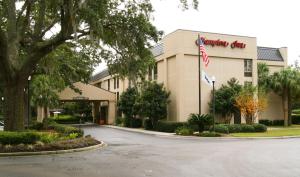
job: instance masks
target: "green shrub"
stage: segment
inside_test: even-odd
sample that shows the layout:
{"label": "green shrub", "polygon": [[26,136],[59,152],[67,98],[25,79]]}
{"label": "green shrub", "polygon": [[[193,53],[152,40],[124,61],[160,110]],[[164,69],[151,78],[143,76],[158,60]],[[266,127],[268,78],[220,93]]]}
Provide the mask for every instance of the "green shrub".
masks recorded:
{"label": "green shrub", "polygon": [[148,119],[144,119],[143,127],[147,130],[153,130],[153,128],[151,120],[147,118]]}
{"label": "green shrub", "polygon": [[161,121],[158,121],[154,128],[156,131],[165,132],[174,133],[177,128],[181,126],[187,125],[187,123],[185,122],[175,122],[163,120],[159,120]]}
{"label": "green shrub", "polygon": [[203,132],[201,133],[197,136],[206,137],[221,137],[221,134],[220,133],[212,132]]}
{"label": "green shrub", "polygon": [[40,141],[44,143],[51,143],[59,139],[59,135],[56,133],[41,133],[40,136]]}
{"label": "green shrub", "polygon": [[265,125],[261,124],[255,124],[251,125],[254,127],[255,132],[266,132],[267,131],[267,127]]}
{"label": "green shrub", "polygon": [[78,137],[82,137],[84,133],[82,129],[70,126],[69,126],[55,123],[51,123],[50,125],[49,123],[49,127],[60,133],[65,134],[63,135],[68,135],[72,133],[77,133],[78,135]]}
{"label": "green shrub", "polygon": [[255,131],[255,127],[254,129],[253,125],[245,124],[241,124],[241,132],[246,133],[256,132]]}
{"label": "green shrub", "polygon": [[230,124],[226,125],[228,128],[229,133],[237,133],[242,131],[242,129],[241,124]]}
{"label": "green shrub", "polygon": [[300,124],[300,114],[292,114],[292,124]]}
{"label": "green shrub", "polygon": [[215,125],[215,132],[227,134],[229,133],[228,127],[226,125],[222,124],[217,124],[219,125]]}
{"label": "green shrub", "polygon": [[75,124],[82,123],[86,120],[85,119],[78,116],[66,115],[60,115],[58,116],[50,119],[53,119],[56,123],[63,124]]}
{"label": "green shrub", "polygon": [[29,125],[29,129],[38,130],[42,130],[43,128],[43,123],[39,122],[32,122],[30,126]]}
{"label": "green shrub", "polygon": [[193,135],[194,130],[190,127],[186,126],[180,126],[182,127],[177,127],[175,131],[176,134],[179,135],[188,136],[189,135]]}
{"label": "green shrub", "polygon": [[262,124],[268,126],[272,126],[273,125],[273,121],[269,120],[265,119],[267,120],[259,120],[259,124]]}
{"label": "green shrub", "polygon": [[134,118],[124,118],[124,126],[127,127],[134,128],[138,128],[142,127],[142,119]]}
{"label": "green shrub", "polygon": [[273,120],[273,121],[272,125],[275,126],[283,126],[284,124],[284,120]]}
{"label": "green shrub", "polygon": [[[267,126],[283,126],[284,124],[284,120],[259,120],[259,124],[263,124]],[[292,120],[293,122],[293,119]]]}
{"label": "green shrub", "polygon": [[213,120],[212,116],[211,116],[207,114],[206,115],[202,114],[203,115],[197,114],[192,114],[189,116],[188,123],[190,125],[197,125],[198,127],[198,132],[200,133],[204,131],[205,129],[205,127],[207,127],[213,124]]}
{"label": "green shrub", "polygon": [[124,120],[125,119],[121,117],[117,117],[115,123],[115,124],[119,126],[122,125],[123,125]]}
{"label": "green shrub", "polygon": [[0,144],[6,145],[7,144],[15,145],[18,144],[34,144],[35,142],[40,140],[40,134],[37,132],[12,132],[2,131],[4,132],[0,132]]}

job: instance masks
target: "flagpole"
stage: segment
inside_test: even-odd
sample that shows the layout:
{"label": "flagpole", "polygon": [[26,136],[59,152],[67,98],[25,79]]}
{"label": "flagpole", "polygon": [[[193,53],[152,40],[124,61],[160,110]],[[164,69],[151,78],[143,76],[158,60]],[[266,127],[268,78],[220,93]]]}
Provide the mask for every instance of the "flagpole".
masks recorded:
{"label": "flagpole", "polygon": [[199,76],[198,81],[199,89],[198,93],[199,91],[199,114],[201,114],[201,63],[200,48],[200,39],[201,41],[200,36],[198,33],[198,71],[199,75],[197,76]]}

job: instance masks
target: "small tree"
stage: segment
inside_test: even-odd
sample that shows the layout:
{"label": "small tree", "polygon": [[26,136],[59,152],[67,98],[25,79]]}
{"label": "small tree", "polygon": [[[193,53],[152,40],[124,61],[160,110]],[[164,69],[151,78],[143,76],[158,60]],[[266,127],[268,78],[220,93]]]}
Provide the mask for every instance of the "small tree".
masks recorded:
{"label": "small tree", "polygon": [[263,93],[259,93],[259,94],[258,98],[255,94],[257,89],[256,88],[256,87],[251,86],[247,85],[249,86],[245,86],[236,98],[235,100],[236,102],[236,106],[240,109],[241,113],[245,116],[247,125],[248,124],[250,124],[254,123],[254,119],[256,114],[257,114],[266,108],[267,104],[267,100]]}
{"label": "small tree", "polygon": [[285,69],[284,69],[279,72],[275,72],[271,77],[271,87],[274,91],[276,93],[282,96],[282,103],[284,114],[284,125],[286,126],[291,125],[291,113],[292,101],[292,97],[298,95],[300,92],[300,75],[298,69],[287,68]]}
{"label": "small tree", "polygon": [[148,117],[151,121],[154,128],[158,120],[162,119],[167,117],[167,106],[169,102],[169,98],[170,92],[166,91],[162,84],[159,84],[155,82],[145,82],[142,84],[141,91],[141,95],[139,100],[140,114],[143,116]]}
{"label": "small tree", "polygon": [[137,88],[133,87],[129,87],[125,92],[123,92],[118,103],[118,108],[125,116],[125,118],[129,119],[131,123],[131,119],[133,119],[138,113],[138,111],[136,107],[137,105],[137,101],[139,94]]}
{"label": "small tree", "polygon": [[[222,85],[220,89],[216,90],[215,95],[215,109],[216,113],[221,115],[224,120],[225,123],[229,123],[232,116],[238,109],[235,104],[235,99],[237,95],[238,95],[242,88],[242,87],[235,78],[231,78],[227,83],[227,85]],[[211,103],[210,104],[211,110],[213,105],[211,101]]]}
{"label": "small tree", "polygon": [[203,132],[205,128],[205,126],[211,126],[213,123],[213,119],[211,115],[205,114],[206,115],[202,114],[203,115],[197,114],[190,114],[188,121],[189,124],[192,125],[197,125],[198,127],[198,129],[199,133]]}

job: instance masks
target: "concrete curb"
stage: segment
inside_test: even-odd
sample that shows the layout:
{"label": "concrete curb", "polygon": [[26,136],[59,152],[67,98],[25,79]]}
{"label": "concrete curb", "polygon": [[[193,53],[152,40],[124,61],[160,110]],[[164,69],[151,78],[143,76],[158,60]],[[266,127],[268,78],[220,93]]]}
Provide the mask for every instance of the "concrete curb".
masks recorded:
{"label": "concrete curb", "polygon": [[142,133],[145,134],[159,136],[166,136],[171,137],[175,136],[175,133],[171,133],[161,132],[152,131],[140,129],[131,128],[121,127],[110,125],[101,125],[104,127],[116,129],[122,130],[130,132]]}
{"label": "concrete curb", "polygon": [[185,136],[177,135],[174,133],[157,132],[153,131],[144,130],[140,129],[128,128],[115,126],[109,125],[103,125],[103,127],[113,128],[116,129],[132,132],[141,133],[151,135],[162,136],[175,138],[188,139],[216,139],[227,140],[225,139],[232,140],[249,140],[254,139],[252,140],[265,139],[287,139],[296,138],[300,138],[300,136],[291,136],[273,137],[234,137],[230,136],[222,137],[209,137],[191,136]]}
{"label": "concrete curb", "polygon": [[49,151],[31,152],[20,152],[4,153],[0,153],[0,157],[18,156],[25,156],[42,155],[60,154],[76,152],[80,152],[85,151],[98,149],[103,147],[108,146],[102,141],[100,141],[101,143],[97,145],[80,148],[72,149],[63,150]]}

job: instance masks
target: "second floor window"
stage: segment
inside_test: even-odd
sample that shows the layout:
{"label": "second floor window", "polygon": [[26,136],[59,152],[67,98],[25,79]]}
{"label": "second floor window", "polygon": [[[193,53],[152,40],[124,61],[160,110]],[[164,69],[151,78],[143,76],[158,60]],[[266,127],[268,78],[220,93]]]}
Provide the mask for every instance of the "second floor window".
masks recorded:
{"label": "second floor window", "polygon": [[108,91],[110,91],[110,79],[108,79]]}
{"label": "second floor window", "polygon": [[154,70],[154,80],[157,80],[157,71],[158,73],[157,66],[159,64],[155,63]]}
{"label": "second floor window", "polygon": [[245,59],[244,62],[244,76],[247,77],[252,77],[252,60],[250,59]]}

